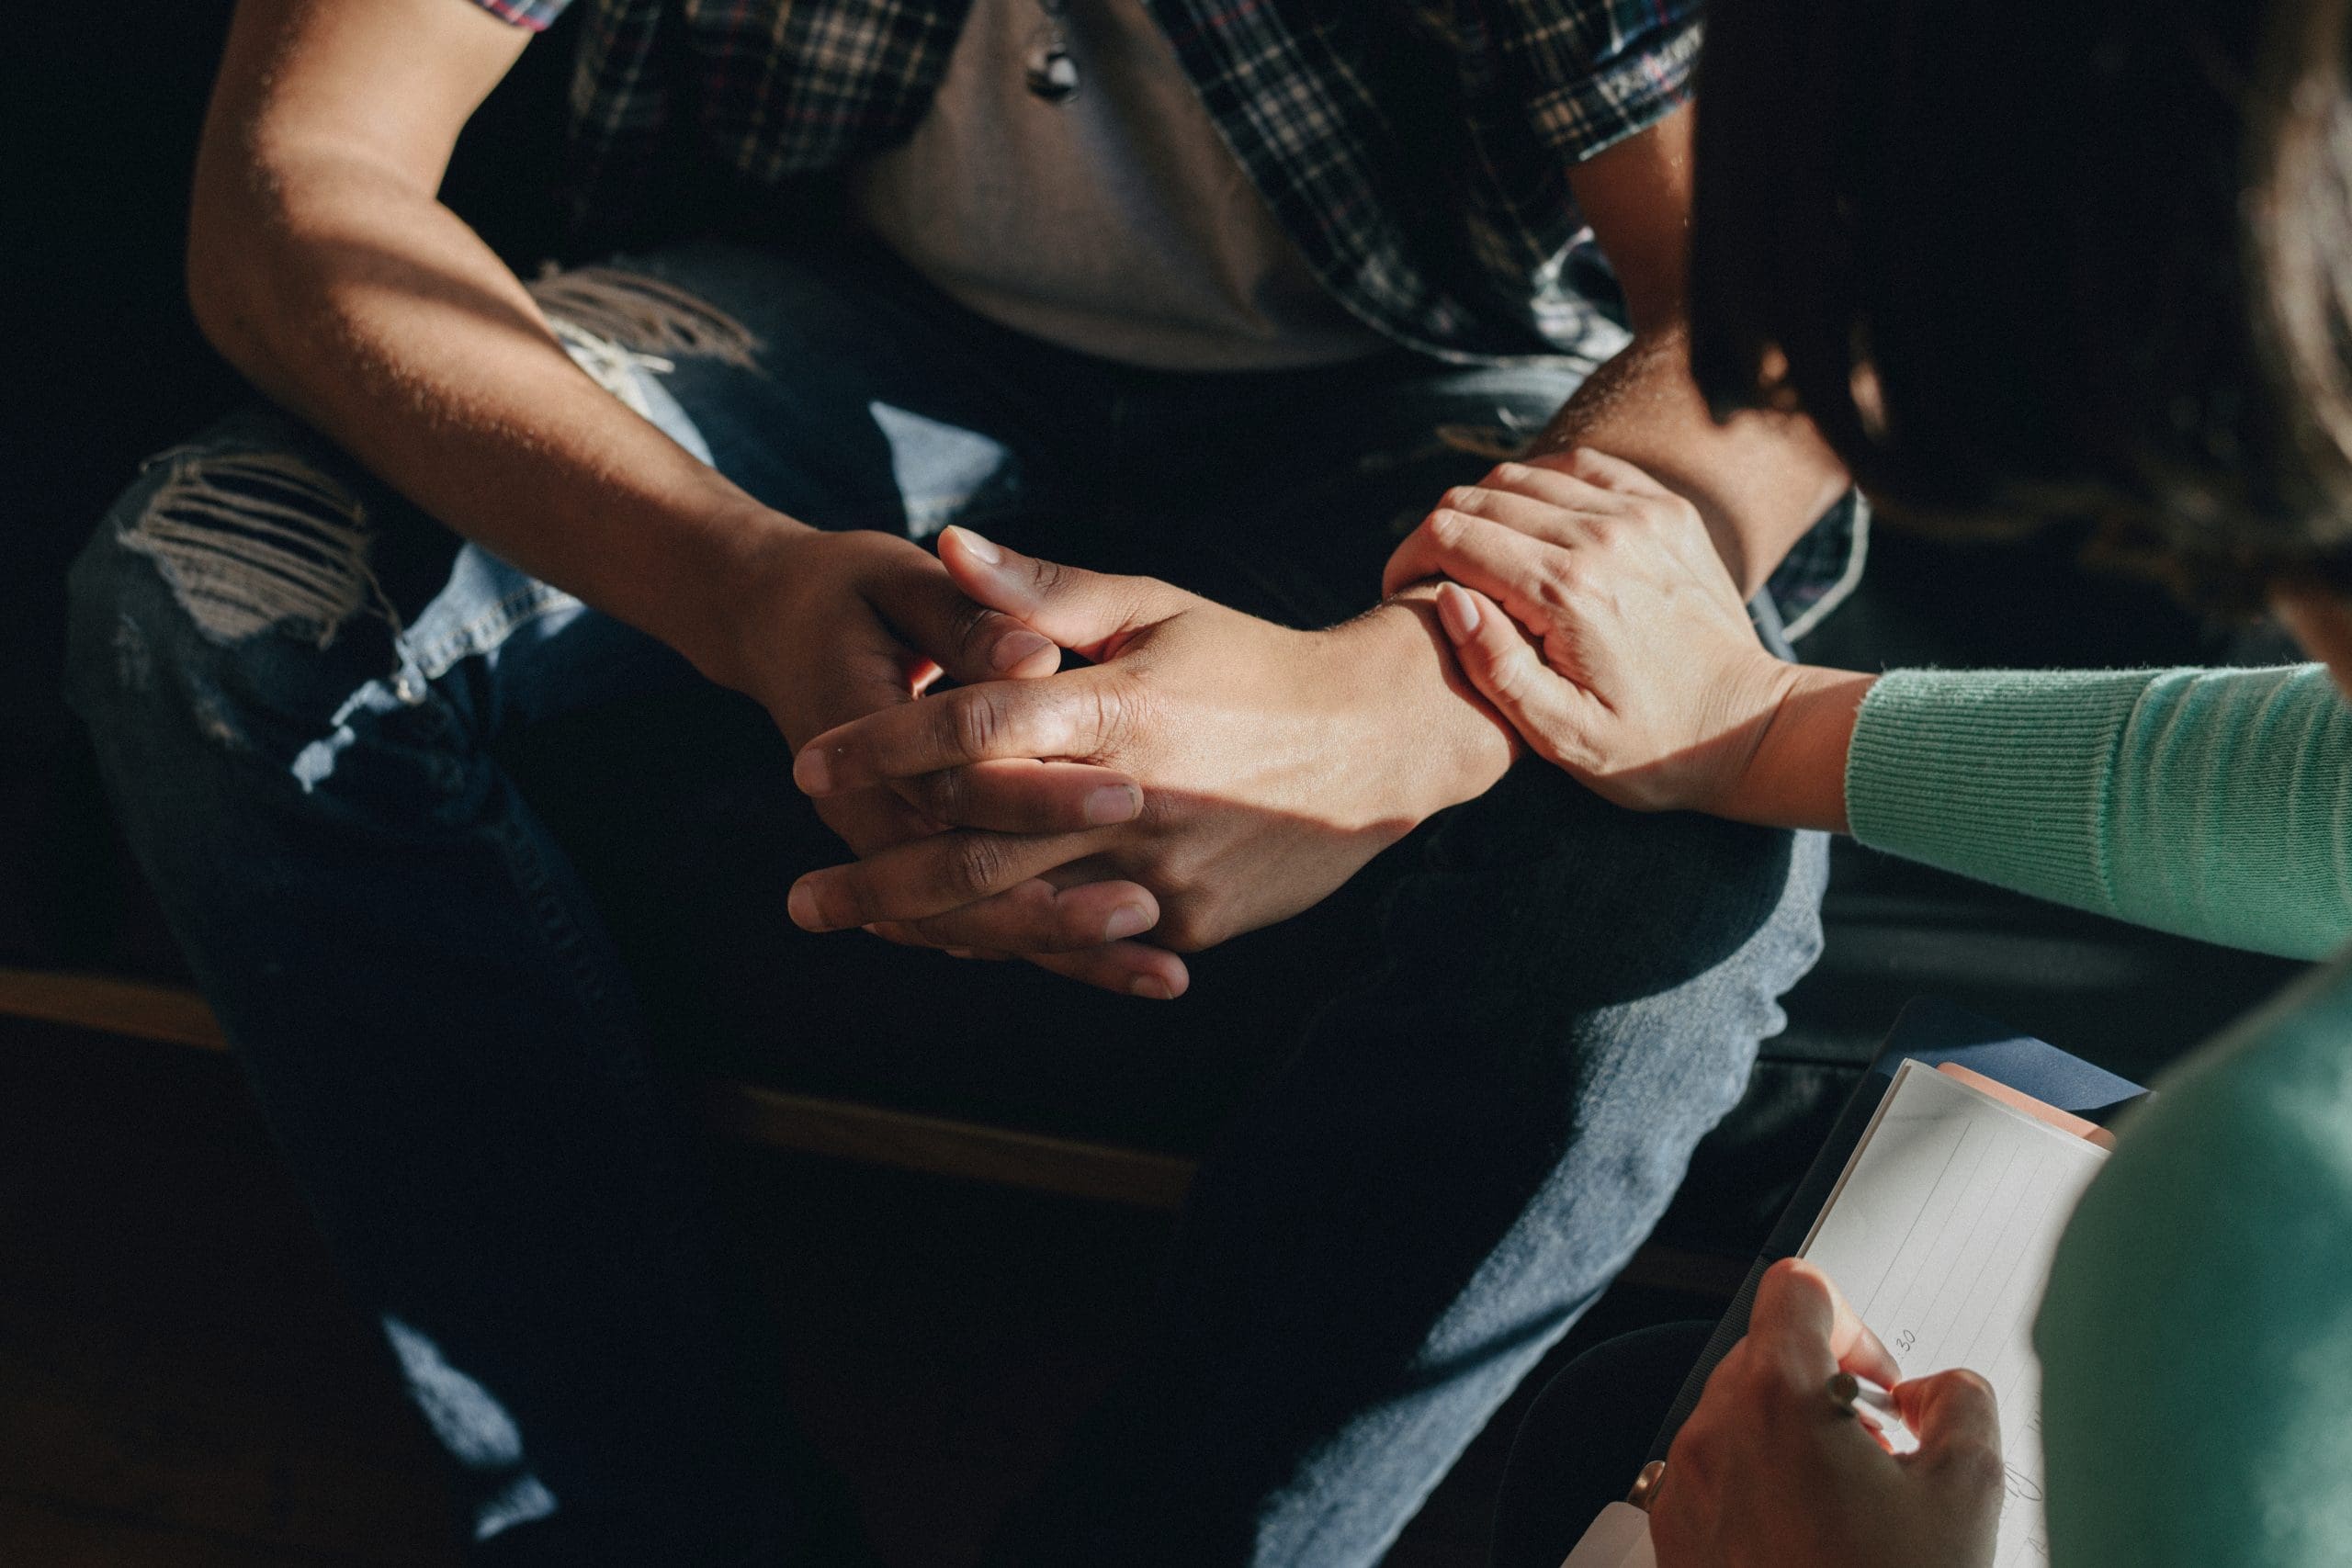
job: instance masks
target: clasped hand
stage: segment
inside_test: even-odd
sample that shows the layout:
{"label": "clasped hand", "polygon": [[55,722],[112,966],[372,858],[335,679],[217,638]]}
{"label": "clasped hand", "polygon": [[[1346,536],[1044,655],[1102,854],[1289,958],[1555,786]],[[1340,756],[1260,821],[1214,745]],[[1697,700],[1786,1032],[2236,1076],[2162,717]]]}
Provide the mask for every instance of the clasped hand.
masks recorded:
{"label": "clasped hand", "polygon": [[954,528],[942,535],[939,559],[961,593],[1091,661],[1042,678],[981,680],[914,701],[891,704],[814,737],[797,751],[794,779],[820,806],[887,793],[936,829],[865,852],[856,863],[812,872],[794,886],[788,904],[795,921],[812,931],[865,927],[902,941],[1024,957],[1101,987],[1148,997],[1173,998],[1189,983],[1182,954],[1307,908],[1450,797],[1459,773],[1412,735],[1417,720],[1396,671],[1414,659],[1439,668],[1446,658],[1421,615],[1397,605],[1327,631],[1303,632],[1260,620],[1151,579],[1100,575],[1027,558]]}

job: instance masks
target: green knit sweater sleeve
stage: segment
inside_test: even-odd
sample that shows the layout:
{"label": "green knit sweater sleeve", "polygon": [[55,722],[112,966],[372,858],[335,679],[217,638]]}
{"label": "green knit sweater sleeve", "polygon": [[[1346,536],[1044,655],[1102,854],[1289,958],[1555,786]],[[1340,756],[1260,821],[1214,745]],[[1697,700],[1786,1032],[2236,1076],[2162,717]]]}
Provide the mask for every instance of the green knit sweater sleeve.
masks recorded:
{"label": "green knit sweater sleeve", "polygon": [[2352,938],[2352,713],[2321,665],[2280,669],[2152,671],[1894,671],[1871,687],[1859,716],[1846,766],[1847,807],[1855,837],[1871,846],[2041,897],[2181,934],[2294,957],[2318,958]]}

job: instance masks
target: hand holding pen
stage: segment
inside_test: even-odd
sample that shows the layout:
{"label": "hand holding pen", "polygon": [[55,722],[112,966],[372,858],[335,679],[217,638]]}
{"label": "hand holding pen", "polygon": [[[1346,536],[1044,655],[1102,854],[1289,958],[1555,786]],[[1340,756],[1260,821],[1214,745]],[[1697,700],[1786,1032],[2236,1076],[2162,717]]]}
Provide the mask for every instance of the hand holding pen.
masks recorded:
{"label": "hand holding pen", "polygon": [[1750,1314],[1749,1334],[1719,1364],[1649,1493],[1650,1537],[1659,1568],[1988,1568],[1993,1560],[2004,1491],[1998,1416],[1990,1387],[1973,1373],[1957,1371],[1904,1382],[1894,1361],[1816,1265],[1790,1258],[1766,1271]]}

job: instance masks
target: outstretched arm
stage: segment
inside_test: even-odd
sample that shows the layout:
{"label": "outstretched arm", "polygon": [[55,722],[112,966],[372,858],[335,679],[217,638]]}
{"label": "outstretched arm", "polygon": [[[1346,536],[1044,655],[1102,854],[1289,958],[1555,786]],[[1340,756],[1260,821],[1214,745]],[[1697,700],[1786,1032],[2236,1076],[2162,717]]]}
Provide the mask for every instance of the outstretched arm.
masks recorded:
{"label": "outstretched arm", "polygon": [[1464,497],[1475,510],[1435,513],[1398,550],[1392,581],[1446,574],[1438,608],[1468,676],[1537,751],[1611,799],[1642,809],[1696,809],[1755,823],[1852,830],[1864,843],[2018,890],[2159,929],[2289,956],[2321,957],[2352,936],[2352,897],[2337,870],[2352,853],[2352,715],[2324,668],[2095,671],[1898,671],[1883,676],[1783,663],[1762,648],[1693,508],[1630,464],[1581,450],[1555,469],[1505,464]]}

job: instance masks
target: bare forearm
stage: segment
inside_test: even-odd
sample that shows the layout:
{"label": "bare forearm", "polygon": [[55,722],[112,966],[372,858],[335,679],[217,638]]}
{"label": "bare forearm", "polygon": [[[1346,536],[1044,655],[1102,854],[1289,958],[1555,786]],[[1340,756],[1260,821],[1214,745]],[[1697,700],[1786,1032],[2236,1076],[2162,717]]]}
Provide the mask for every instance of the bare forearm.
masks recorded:
{"label": "bare forearm", "polygon": [[1397,755],[1411,763],[1396,775],[1400,809],[1417,821],[1443,807],[1478,797],[1498,782],[1522,749],[1520,737],[1463,675],[1436,616],[1434,581],[1410,587],[1337,633],[1360,638],[1366,667],[1377,672],[1378,698]]}
{"label": "bare forearm", "polygon": [[601,389],[571,362],[514,275],[451,212],[397,172],[330,147],[242,160],[209,153],[199,172],[189,260],[191,299],[208,338],[258,386],[311,422],[425,511],[508,559],[669,643],[708,670],[725,660],[717,598],[752,556],[789,527]]}
{"label": "bare forearm", "polygon": [[1794,543],[1846,488],[1845,471],[1808,421],[1752,412],[1722,426],[1714,423],[1689,374],[1686,338],[1678,325],[1641,333],[1626,349],[1590,376],[1538,439],[1532,457],[1584,445],[1632,462],[1697,506],[1744,595],[1756,592]]}
{"label": "bare forearm", "polygon": [[1708,806],[1715,814],[1758,825],[1849,832],[1845,789],[1846,766],[1860,707],[1876,676],[1810,666],[1788,668],[1786,688],[1739,777],[1722,800]]}

